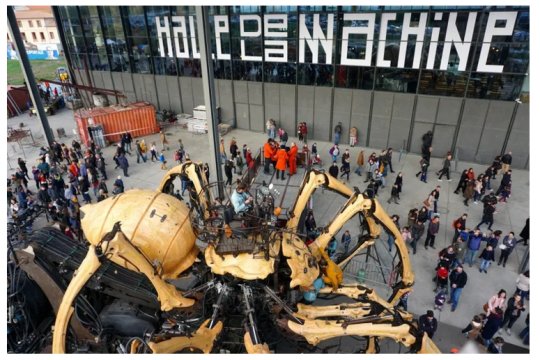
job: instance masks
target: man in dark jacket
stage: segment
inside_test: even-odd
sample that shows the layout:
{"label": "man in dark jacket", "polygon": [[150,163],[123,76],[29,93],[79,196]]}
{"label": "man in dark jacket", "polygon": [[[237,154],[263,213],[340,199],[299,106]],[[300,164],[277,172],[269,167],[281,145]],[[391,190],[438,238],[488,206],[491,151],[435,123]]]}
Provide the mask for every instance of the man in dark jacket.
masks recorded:
{"label": "man in dark jacket", "polygon": [[428,336],[429,338],[433,338],[434,335],[437,329],[438,324],[436,318],[435,320],[434,314],[432,310],[427,310],[426,314],[423,315],[419,317],[419,329],[421,332],[425,332]]}
{"label": "man in dark jacket", "polygon": [[423,135],[422,138],[422,155],[424,158],[428,156],[428,154],[432,151],[429,151],[432,144],[433,136],[432,131],[429,131]]}
{"label": "man in dark jacket", "polygon": [[428,244],[431,248],[435,248],[434,244],[435,238],[439,230],[439,216],[434,216],[432,220],[430,221],[428,226],[427,235],[424,246],[427,251]]}
{"label": "man in dark jacket", "polygon": [[454,312],[458,305],[459,299],[461,295],[463,289],[467,282],[467,274],[465,273],[461,264],[458,264],[454,270],[451,273],[449,277],[451,289],[450,295],[450,299],[449,303],[453,304],[451,305],[451,311]]}
{"label": "man in dark jacket", "polygon": [[96,155],[97,160],[96,163],[97,167],[100,172],[103,179],[103,180],[107,180],[106,167],[105,161],[103,157],[102,156],[98,154],[99,155]]}
{"label": "man in dark jacket", "polygon": [[337,179],[339,172],[339,167],[338,167],[336,162],[333,162],[329,169],[329,174],[335,178]]}
{"label": "man in dark jacket", "polygon": [[443,168],[437,172],[437,175],[439,175],[438,181],[442,181],[442,176],[445,175],[446,175],[448,181],[452,181],[451,180],[449,176],[451,163],[452,156],[451,154],[447,154],[447,155],[443,162]]}
{"label": "man in dark jacket", "polygon": [[129,177],[128,172],[129,164],[127,159],[124,154],[121,154],[117,159],[120,167],[122,168],[123,172],[125,177]]}
{"label": "man in dark jacket", "polygon": [[425,230],[425,227],[422,220],[418,220],[412,225],[411,230],[411,238],[412,238],[411,242],[411,246],[413,250],[413,255],[416,254],[416,249],[417,243],[423,234]]}
{"label": "man in dark jacket", "polygon": [[481,225],[486,224],[488,224],[488,230],[492,230],[492,226],[494,221],[493,215],[496,209],[494,205],[488,204],[484,207],[482,219],[482,221],[475,227],[479,229]]}
{"label": "man in dark jacket", "polygon": [[520,234],[521,239],[517,242],[523,242],[523,245],[527,246],[528,245],[529,235],[529,218],[527,218],[525,225],[521,231]]}

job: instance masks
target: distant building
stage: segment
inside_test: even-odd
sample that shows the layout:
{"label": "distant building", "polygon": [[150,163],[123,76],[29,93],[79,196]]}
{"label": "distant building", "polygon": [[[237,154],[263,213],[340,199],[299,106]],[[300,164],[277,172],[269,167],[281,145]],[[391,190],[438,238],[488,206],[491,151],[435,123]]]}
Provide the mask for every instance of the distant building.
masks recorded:
{"label": "distant building", "polygon": [[[61,45],[55,20],[50,6],[15,6],[15,13],[19,29],[22,37],[28,50],[55,51],[59,52],[61,49]],[[8,33],[7,38],[8,42],[13,41]]]}

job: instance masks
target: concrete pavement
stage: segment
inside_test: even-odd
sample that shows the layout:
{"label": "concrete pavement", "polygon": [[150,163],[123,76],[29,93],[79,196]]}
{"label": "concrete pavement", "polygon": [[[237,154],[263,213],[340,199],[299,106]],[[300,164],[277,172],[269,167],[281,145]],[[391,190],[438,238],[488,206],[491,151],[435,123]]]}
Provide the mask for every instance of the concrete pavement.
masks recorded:
{"label": "concrete pavement", "polygon": [[[453,235],[452,221],[464,212],[468,213],[467,227],[473,228],[479,223],[482,215],[482,205],[471,202],[468,208],[463,203],[463,198],[453,193],[462,170],[471,166],[478,175],[489,165],[459,162],[456,171],[451,173],[452,181],[438,182],[434,172],[442,167],[442,159],[433,158],[426,185],[413,176],[419,169],[419,156],[415,154],[399,153],[399,149],[395,149],[393,160],[395,173],[389,175],[387,181],[389,186],[379,191],[379,199],[389,214],[400,214],[402,226],[406,221],[409,208],[418,207],[436,185],[441,185],[440,210],[441,226],[435,242],[436,249],[423,250],[423,239],[419,245],[417,254],[410,257],[416,277],[414,290],[409,299],[409,310],[418,316],[433,308],[433,276],[439,250],[451,244]],[[455,312],[450,312],[449,304],[441,311],[436,311],[436,315],[442,326],[433,339],[443,352],[449,352],[450,348],[464,342],[465,337],[458,331],[469,323],[472,317],[482,311],[482,305],[502,287],[510,294],[515,290],[515,281],[518,275],[517,269],[526,251],[526,246],[518,243],[505,268],[494,263],[486,274],[478,272],[478,264],[471,269],[467,264],[464,269],[468,274],[468,282],[461,297],[459,307]],[[504,235],[510,231],[519,234],[529,214],[529,171],[513,169],[512,196],[507,203],[498,203],[493,228],[502,230]],[[193,134],[175,125],[165,129],[169,142],[169,149],[165,153],[169,165],[174,164],[173,155],[178,139],[182,139],[185,148],[192,160],[208,162],[210,150],[207,136]],[[123,179],[127,189],[136,188],[156,188],[165,172],[158,163],[137,164],[135,156],[128,158],[130,163],[129,178]],[[265,134],[235,129],[224,137],[227,150],[230,139],[236,137],[240,150],[243,144],[247,144],[255,155],[266,140]],[[71,110],[64,109],[48,119],[56,137],[56,129],[62,127],[68,136],[57,140],[70,144],[74,137],[72,130],[76,127]],[[23,117],[8,118],[8,126],[18,127],[21,121],[31,128],[35,139],[41,145],[46,145],[37,117]],[[390,188],[399,170],[404,174],[403,191],[399,205],[385,203],[390,195]],[[104,152],[107,161],[108,185],[111,190],[115,177],[122,174],[121,169],[114,170],[113,147],[109,146]],[[526,310],[514,326],[512,335],[502,334],[507,342],[522,346],[517,334],[525,327]],[[17,157],[22,156],[22,150],[15,144],[7,144],[8,155],[7,174],[11,173],[10,165],[16,169]],[[36,162],[40,146],[27,145],[23,147],[29,170]],[[328,152],[332,144],[328,142],[317,141],[319,151],[327,169],[331,162]],[[358,186],[362,191],[365,187],[362,178],[351,172],[350,186]],[[353,172],[360,148],[350,148]],[[154,140],[159,145],[159,134],[143,137],[148,145]],[[378,154],[380,150],[363,148],[366,158],[373,150]],[[501,175],[491,185],[497,189]],[[342,153],[347,148],[346,144],[341,144]],[[300,144],[294,136],[289,139]],[[500,249],[496,249],[497,261]],[[487,230],[485,224],[481,230]],[[210,175],[215,181],[215,174]],[[300,171],[297,177],[302,176]]]}

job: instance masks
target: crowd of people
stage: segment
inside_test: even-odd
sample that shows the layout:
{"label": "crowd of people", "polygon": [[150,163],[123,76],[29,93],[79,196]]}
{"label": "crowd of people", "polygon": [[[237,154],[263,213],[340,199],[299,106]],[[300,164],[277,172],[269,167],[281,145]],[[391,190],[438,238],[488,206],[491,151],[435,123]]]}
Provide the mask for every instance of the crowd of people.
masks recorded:
{"label": "crowd of people", "polygon": [[[507,202],[511,195],[511,151],[502,156],[497,156],[491,166],[477,176],[472,168],[463,170],[453,194],[464,196],[464,205],[468,207],[470,202],[483,205],[481,222],[473,227],[467,225],[468,214],[464,213],[452,222],[454,233],[452,244],[439,251],[434,275],[435,287],[435,310],[442,311],[446,300],[451,304],[451,311],[457,310],[462,290],[466,287],[468,275],[463,265],[477,266],[480,273],[487,274],[491,265],[496,259],[495,252],[500,249],[497,265],[506,267],[508,258],[518,243],[528,244],[528,219],[518,238],[512,230],[503,235],[502,230],[493,230],[497,204]],[[8,198],[11,214],[15,217],[30,204],[37,203],[46,208],[51,216],[68,236],[81,238],[79,202],[103,201],[108,195],[106,162],[100,149],[92,143],[84,150],[80,143],[74,140],[70,145],[54,142],[50,148],[42,148],[37,164],[29,171],[25,161],[19,157],[17,170],[8,182]],[[355,164],[356,181],[366,183],[364,195],[372,198],[380,197],[380,190],[390,186],[387,202],[398,204],[404,188],[404,173],[393,168],[393,149],[389,148],[366,155],[361,148],[355,158],[348,147],[342,153],[340,147],[342,129],[339,123],[334,130],[334,143],[329,152],[328,174],[344,181],[351,182],[351,161]],[[297,134],[301,148],[272,119],[266,123],[268,137],[261,152],[262,170],[266,175],[274,173],[276,181],[285,180],[285,174],[295,176],[299,164],[322,165],[323,161],[316,142],[308,143],[309,133],[306,123],[299,124]],[[418,252],[418,241],[424,240],[424,249],[437,248],[436,239],[441,227],[438,203],[441,196],[441,186],[435,186],[418,208],[410,209],[402,227],[399,214],[391,217],[414,256]],[[493,335],[505,326],[509,332],[518,316],[513,308],[525,309],[523,302],[528,295],[528,271],[520,276],[510,315],[505,315],[511,304],[493,306],[497,301],[492,301],[488,312],[473,319],[464,333],[481,339],[490,351],[501,348],[501,341]],[[135,150],[136,162],[159,161],[163,170],[167,169],[165,151],[169,149],[169,143],[164,133],[160,134],[161,150],[154,141],[149,148],[143,139],[134,140],[127,131],[117,145],[113,159],[116,169],[121,168],[124,178],[129,177],[129,157]],[[254,154],[245,143],[240,147],[234,136],[226,149],[224,138],[220,140],[220,156],[228,186],[233,186],[233,173],[240,178],[246,173],[255,176],[256,167]],[[419,172],[415,175],[426,183],[431,159],[433,134],[429,132],[422,136],[422,155]],[[253,200],[246,191],[245,185],[236,181],[236,191],[230,196],[236,213],[242,212]],[[437,327],[430,309],[419,321],[422,328],[432,337]],[[440,182],[444,176],[449,182],[452,154],[448,152],[437,174]],[[174,161],[178,164],[190,159],[181,140],[173,151]],[[308,213],[304,225],[308,234],[316,234],[317,228],[313,213]],[[124,192],[123,176],[117,176],[113,184],[112,195]],[[340,244],[347,254],[352,236],[348,230],[343,233]],[[338,242],[333,238],[327,250],[331,258],[336,253]],[[350,147],[357,145],[358,132],[350,130]],[[389,252],[393,250],[394,236],[388,231],[387,240]],[[189,188],[189,179],[182,179],[181,197]],[[491,185],[498,175],[502,178],[497,191]],[[406,300],[410,294],[405,294],[400,303],[406,308]],[[31,180],[35,181],[35,191],[28,186]],[[210,177],[208,164],[204,165],[205,174]],[[485,223],[489,232],[482,232],[481,228]],[[389,178],[396,173],[393,183]],[[493,318],[499,319],[496,327]]]}

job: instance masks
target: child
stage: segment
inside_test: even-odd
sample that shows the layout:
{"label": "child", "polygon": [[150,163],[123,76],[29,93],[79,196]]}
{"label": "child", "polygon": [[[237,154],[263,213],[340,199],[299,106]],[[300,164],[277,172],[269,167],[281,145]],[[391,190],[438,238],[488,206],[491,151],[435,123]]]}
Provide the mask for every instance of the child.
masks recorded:
{"label": "child", "polygon": [[446,293],[447,289],[448,275],[449,275],[447,267],[441,266],[437,268],[436,277],[436,287],[434,291],[435,292],[439,292],[439,290],[445,291]]}
{"label": "child", "polygon": [[317,148],[317,144],[318,143],[314,142],[311,147],[311,152],[313,156],[314,154],[314,156],[318,154]]}
{"label": "child", "polygon": [[157,155],[156,149],[156,145],[153,141],[150,149],[151,155],[151,161],[154,162],[154,159],[158,160]]}
{"label": "child", "polygon": [[159,160],[161,163],[161,169],[163,170],[167,170],[166,162],[163,152],[160,152],[159,159]]}
{"label": "child", "polygon": [[177,163],[177,164],[181,164],[181,154],[180,150],[176,150],[175,152],[174,159]]}
{"label": "child", "polygon": [[447,296],[446,291],[445,289],[441,289],[436,295],[434,301],[434,309],[437,310],[442,311],[444,305],[446,301]]}

